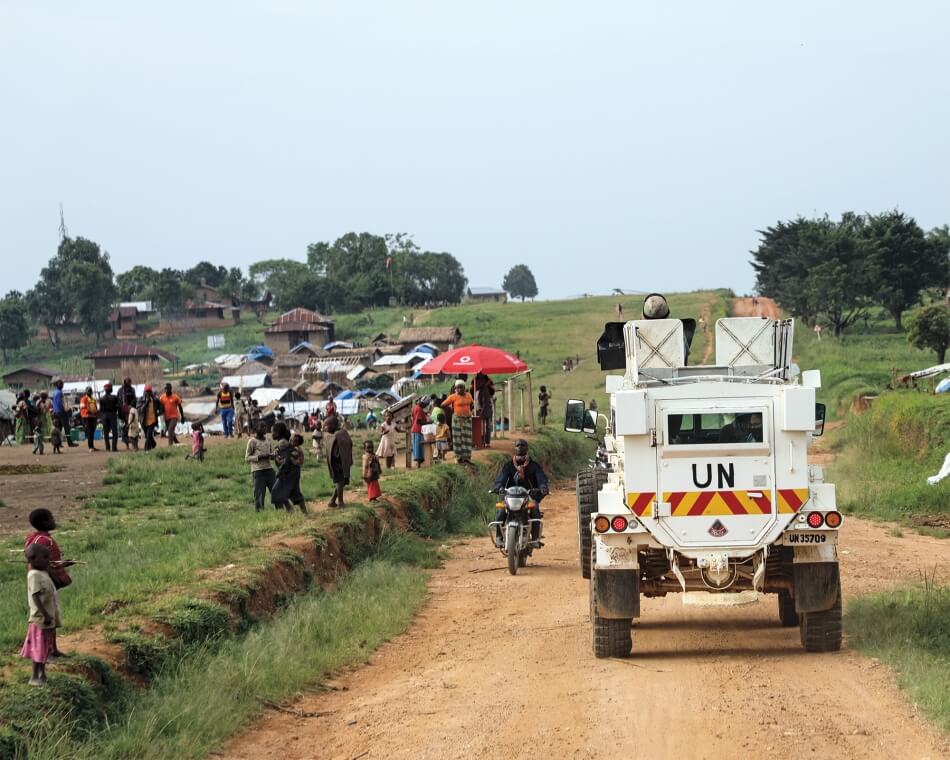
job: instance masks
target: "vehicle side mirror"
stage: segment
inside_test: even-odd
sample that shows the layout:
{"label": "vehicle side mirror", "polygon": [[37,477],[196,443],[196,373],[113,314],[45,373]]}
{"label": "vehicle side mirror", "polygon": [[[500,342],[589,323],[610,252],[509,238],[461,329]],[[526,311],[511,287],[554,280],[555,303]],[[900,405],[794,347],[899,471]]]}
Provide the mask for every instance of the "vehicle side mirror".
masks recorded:
{"label": "vehicle side mirror", "polygon": [[826,405],[822,403],[816,403],[815,408],[815,427],[813,435],[817,437],[822,435],[824,429],[826,414]]}
{"label": "vehicle side mirror", "polygon": [[589,418],[586,411],[585,402],[581,400],[575,400],[573,399],[566,402],[564,421],[564,430],[568,432],[577,433],[585,432]]}

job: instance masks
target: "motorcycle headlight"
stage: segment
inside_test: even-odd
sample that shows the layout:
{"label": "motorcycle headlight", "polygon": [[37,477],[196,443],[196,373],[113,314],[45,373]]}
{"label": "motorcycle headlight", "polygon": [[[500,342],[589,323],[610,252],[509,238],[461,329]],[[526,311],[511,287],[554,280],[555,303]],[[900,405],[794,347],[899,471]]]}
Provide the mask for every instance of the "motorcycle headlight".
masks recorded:
{"label": "motorcycle headlight", "polygon": [[517,511],[521,509],[523,505],[526,500],[525,498],[510,498],[506,501],[509,510],[513,511]]}

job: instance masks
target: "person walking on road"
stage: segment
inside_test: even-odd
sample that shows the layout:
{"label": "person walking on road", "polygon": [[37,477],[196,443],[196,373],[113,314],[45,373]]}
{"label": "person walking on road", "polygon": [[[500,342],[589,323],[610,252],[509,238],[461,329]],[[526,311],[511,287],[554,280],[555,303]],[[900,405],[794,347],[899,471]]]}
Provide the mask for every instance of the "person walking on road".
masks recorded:
{"label": "person walking on road", "polygon": [[222,383],[216,399],[215,411],[220,412],[224,433],[224,437],[228,438],[233,436],[233,427],[235,412],[234,396],[228,383]]}
{"label": "person walking on road", "polygon": [[174,445],[179,443],[176,432],[179,421],[184,419],[184,414],[182,404],[182,400],[178,394],[174,393],[173,388],[171,383],[166,383],[164,391],[159,400],[162,408],[162,415],[165,421],[168,442],[169,446]]}
{"label": "person walking on road", "polygon": [[121,418],[126,421],[126,425],[122,431],[122,438],[127,450],[130,445],[130,434],[128,428],[128,423],[131,410],[135,408],[137,404],[137,400],[135,388],[130,377],[125,377],[117,394],[119,399]]}
{"label": "person walking on road", "polygon": [[272,442],[266,438],[267,428],[265,423],[259,421],[254,432],[254,436],[249,439],[246,447],[245,460],[250,466],[253,487],[255,511],[263,511],[266,492],[270,492],[273,500],[273,492],[276,476],[272,466],[273,456],[273,447]]}
{"label": "person walking on road", "polygon": [[464,380],[457,380],[454,387],[454,392],[443,401],[442,408],[452,408],[452,424],[453,450],[458,463],[467,463],[471,461],[472,449],[472,411],[474,400],[471,394],[467,392]]}
{"label": "person walking on road", "polygon": [[344,507],[344,490],[350,481],[350,473],[353,462],[353,448],[352,441],[347,431],[341,427],[338,417],[334,416],[327,419],[324,427],[325,431],[326,451],[328,467],[334,486],[333,494],[328,506],[331,508]]}
{"label": "person walking on road", "polygon": [[120,403],[119,397],[113,394],[111,383],[106,383],[103,388],[103,392],[99,400],[99,415],[102,423],[104,447],[106,451],[117,451],[118,437],[118,423]]}
{"label": "person walking on road", "polygon": [[98,424],[98,404],[96,400],[91,386],[87,386],[83,395],[80,401],[80,415],[85,433],[88,450],[93,451],[97,450],[94,445],[95,432]]}
{"label": "person walking on road", "polygon": [[145,434],[144,450],[149,451],[156,448],[155,433],[161,413],[161,408],[157,398],[155,398],[151,385],[146,385],[141,398],[138,403],[138,416]]}

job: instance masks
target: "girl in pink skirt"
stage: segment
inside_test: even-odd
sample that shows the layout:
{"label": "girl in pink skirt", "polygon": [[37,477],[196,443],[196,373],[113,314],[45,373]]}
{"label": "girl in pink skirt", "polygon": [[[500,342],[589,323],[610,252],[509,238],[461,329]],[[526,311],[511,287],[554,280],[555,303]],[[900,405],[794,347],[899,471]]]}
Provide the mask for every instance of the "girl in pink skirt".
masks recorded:
{"label": "girl in pink skirt", "polygon": [[25,552],[29,567],[27,579],[29,608],[30,610],[27,634],[20,654],[33,662],[33,672],[29,683],[32,687],[46,685],[46,664],[55,646],[55,630],[60,624],[60,616],[55,586],[48,572],[50,561],[48,548],[40,544],[30,544]]}

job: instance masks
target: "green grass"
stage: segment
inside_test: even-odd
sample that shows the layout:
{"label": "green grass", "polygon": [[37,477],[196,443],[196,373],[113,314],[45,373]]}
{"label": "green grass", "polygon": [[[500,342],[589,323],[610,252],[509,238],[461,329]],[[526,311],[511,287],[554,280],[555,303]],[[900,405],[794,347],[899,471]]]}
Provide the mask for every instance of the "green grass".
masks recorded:
{"label": "green grass", "polygon": [[107,757],[117,760],[154,760],[201,758],[262,711],[267,702],[279,702],[303,688],[316,686],[322,677],[342,667],[362,663],[381,644],[404,629],[426,597],[426,575],[420,568],[378,559],[360,566],[331,594],[315,592],[294,601],[271,623],[254,628],[242,638],[228,640],[216,648],[205,648],[158,677],[150,689],[130,697],[126,717],[97,732],[85,735],[81,729],[73,733],[81,738],[77,743],[62,731],[45,734],[30,747],[30,760],[90,760]]}
{"label": "green grass", "polygon": [[934,486],[926,484],[926,478],[938,471],[950,446],[950,398],[911,391],[897,391],[884,394],[863,414],[851,415],[846,425],[833,434],[832,445],[837,458],[829,470],[829,480],[836,483],[839,504],[846,513],[912,523],[918,515],[950,514],[950,481],[946,480]]}
{"label": "green grass", "polygon": [[931,578],[917,588],[874,595],[857,599],[848,604],[846,623],[850,641],[864,654],[878,658],[896,670],[900,686],[905,689],[913,702],[942,729],[950,731],[950,644],[950,587],[936,585]]}

